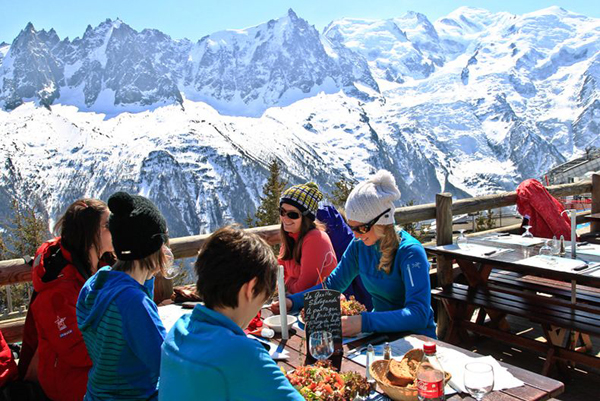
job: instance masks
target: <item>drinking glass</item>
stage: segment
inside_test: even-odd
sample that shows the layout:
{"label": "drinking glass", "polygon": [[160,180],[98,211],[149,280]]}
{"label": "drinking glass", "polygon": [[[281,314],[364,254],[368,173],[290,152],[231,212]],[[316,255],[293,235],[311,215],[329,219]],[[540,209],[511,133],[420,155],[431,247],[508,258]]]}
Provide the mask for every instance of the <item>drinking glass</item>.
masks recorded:
{"label": "drinking glass", "polygon": [[316,331],[311,334],[309,340],[309,346],[310,352],[313,357],[318,360],[324,360],[328,358],[333,354],[334,350],[333,338],[331,333],[327,331]]}
{"label": "drinking glass", "polygon": [[465,229],[460,229],[460,234],[457,238],[456,243],[460,249],[468,249],[468,240],[464,233],[465,231]]}
{"label": "drinking glass", "polygon": [[560,243],[556,237],[555,235],[551,241],[552,255],[557,256],[560,254]]}
{"label": "drinking glass", "polygon": [[534,238],[533,234],[529,231],[532,227],[533,226],[527,225],[522,227],[526,230],[525,231],[522,235],[523,238]]}
{"label": "drinking glass", "polygon": [[183,271],[175,262],[174,256],[170,248],[164,245],[163,245],[162,249],[164,257],[164,272],[163,277],[167,279],[172,279],[179,275]]}
{"label": "drinking glass", "polygon": [[465,365],[464,380],[465,389],[469,392],[470,395],[478,401],[481,401],[485,395],[492,391],[494,384],[494,376],[493,367],[489,364],[482,362],[470,362]]}
{"label": "drinking glass", "polygon": [[552,254],[551,240],[547,240],[544,244],[540,249],[539,251],[539,255],[542,255],[551,256]]}

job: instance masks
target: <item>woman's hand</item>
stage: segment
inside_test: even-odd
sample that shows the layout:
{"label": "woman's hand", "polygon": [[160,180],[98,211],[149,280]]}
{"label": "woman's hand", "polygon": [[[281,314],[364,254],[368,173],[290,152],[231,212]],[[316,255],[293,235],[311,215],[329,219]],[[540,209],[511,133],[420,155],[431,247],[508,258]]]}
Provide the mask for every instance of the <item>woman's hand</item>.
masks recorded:
{"label": "woman's hand", "polygon": [[342,329],[342,333],[343,337],[352,337],[362,332],[362,315],[356,315],[354,316],[341,316]]}
{"label": "woman's hand", "polygon": [[[280,313],[280,305],[278,301],[274,301],[269,307],[269,309],[274,313],[272,314],[279,315]],[[286,311],[290,311],[292,307],[292,300],[286,297]]]}

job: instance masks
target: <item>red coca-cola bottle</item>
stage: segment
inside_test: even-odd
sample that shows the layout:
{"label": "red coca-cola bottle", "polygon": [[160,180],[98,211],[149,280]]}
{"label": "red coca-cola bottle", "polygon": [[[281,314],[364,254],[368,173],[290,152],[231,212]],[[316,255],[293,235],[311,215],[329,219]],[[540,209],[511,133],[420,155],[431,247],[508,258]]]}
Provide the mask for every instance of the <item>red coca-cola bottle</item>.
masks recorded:
{"label": "red coca-cola bottle", "polygon": [[436,344],[433,342],[426,342],[424,345],[424,356],[417,370],[416,376],[419,401],[445,401],[444,384],[445,373],[436,355]]}

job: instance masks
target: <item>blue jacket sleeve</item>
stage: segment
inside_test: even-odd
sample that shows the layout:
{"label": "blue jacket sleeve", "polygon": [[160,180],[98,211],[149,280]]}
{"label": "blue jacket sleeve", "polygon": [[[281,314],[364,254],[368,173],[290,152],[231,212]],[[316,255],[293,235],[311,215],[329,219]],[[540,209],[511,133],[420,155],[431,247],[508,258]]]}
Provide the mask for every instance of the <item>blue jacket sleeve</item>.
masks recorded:
{"label": "blue jacket sleeve", "polygon": [[[347,289],[353,280],[358,274],[359,270],[357,249],[360,244],[355,239],[348,247],[337,266],[328,277],[325,282],[327,288],[342,292]],[[297,312],[303,307],[304,297],[304,293],[322,288],[319,284],[304,291],[288,296],[292,301],[292,312]]]}
{"label": "blue jacket sleeve", "polygon": [[124,302],[120,305],[119,309],[122,315],[123,333],[125,340],[132,351],[150,370],[158,375],[160,368],[160,361],[161,347],[166,336],[166,331],[158,314],[158,310],[156,304],[142,291],[138,291],[130,297],[124,297]]}
{"label": "blue jacket sleeve", "polygon": [[261,345],[257,343],[252,347],[248,347],[244,350],[241,350],[238,357],[244,363],[238,365],[241,371],[236,376],[237,380],[234,384],[236,389],[241,393],[239,399],[268,401],[288,400],[303,401],[304,399],[283,374],[281,370],[268,353]]}
{"label": "blue jacket sleeve", "polygon": [[430,310],[431,290],[429,274],[429,263],[423,248],[420,244],[414,243],[400,249],[397,254],[394,268],[397,273],[398,265],[404,282],[405,298],[405,304],[403,308],[394,311],[378,312],[362,312],[362,332],[398,332],[407,331],[412,332],[425,330],[430,322]]}

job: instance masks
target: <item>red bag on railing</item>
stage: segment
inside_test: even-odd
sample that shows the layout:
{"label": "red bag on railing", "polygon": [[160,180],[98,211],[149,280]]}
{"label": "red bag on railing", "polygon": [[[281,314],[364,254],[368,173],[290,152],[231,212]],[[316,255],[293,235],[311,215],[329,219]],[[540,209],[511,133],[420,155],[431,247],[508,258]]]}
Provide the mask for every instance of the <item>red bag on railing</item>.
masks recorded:
{"label": "red bag on railing", "polygon": [[555,235],[558,239],[562,234],[566,240],[569,240],[571,235],[570,220],[568,214],[560,215],[565,210],[561,203],[549,193],[545,187],[538,181],[534,179],[527,179],[520,184],[517,189],[517,212],[523,216],[528,215],[530,216],[529,226],[533,226],[530,231],[534,236],[551,239]]}

